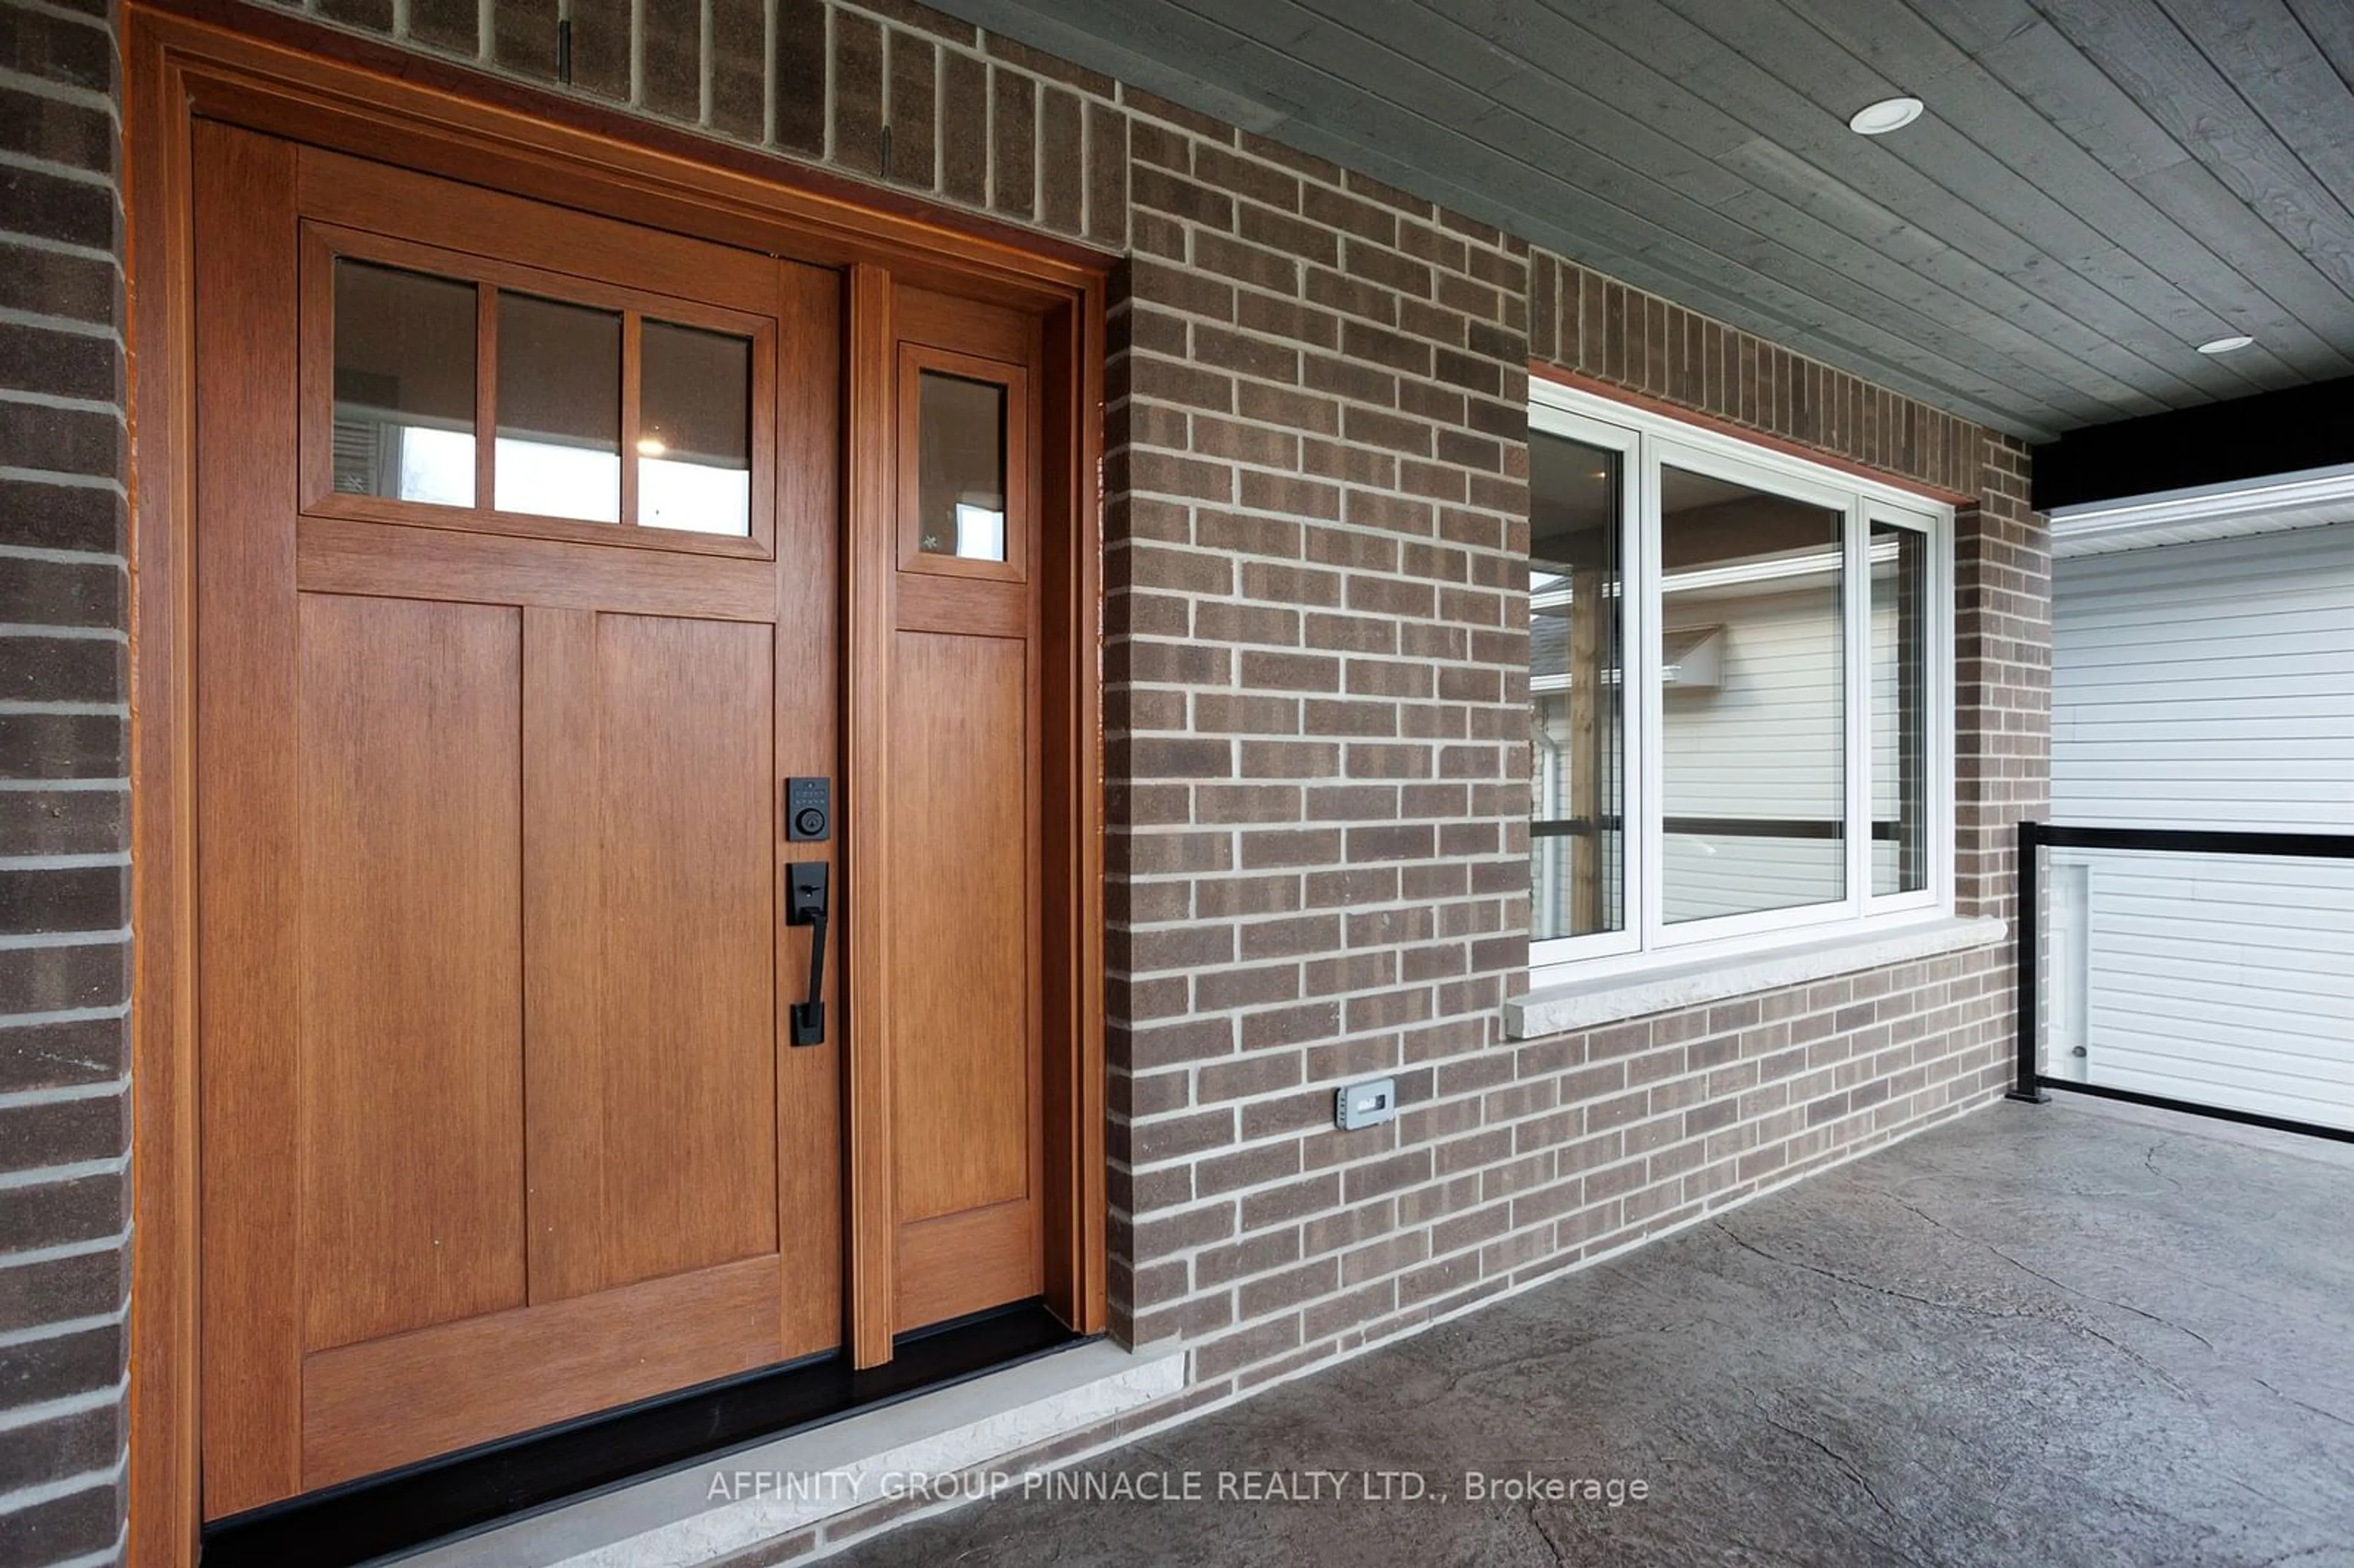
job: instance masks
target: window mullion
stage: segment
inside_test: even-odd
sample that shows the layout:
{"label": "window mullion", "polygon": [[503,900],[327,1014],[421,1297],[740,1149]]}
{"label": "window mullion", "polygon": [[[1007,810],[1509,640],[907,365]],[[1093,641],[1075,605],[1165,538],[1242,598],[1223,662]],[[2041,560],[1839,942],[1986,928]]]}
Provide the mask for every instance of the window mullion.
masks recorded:
{"label": "window mullion", "polygon": [[1638,490],[1633,502],[1630,524],[1638,590],[1634,596],[1637,621],[1628,644],[1634,654],[1633,700],[1628,705],[1638,712],[1634,751],[1638,759],[1635,800],[1628,814],[1635,831],[1628,835],[1636,869],[1630,879],[1639,890],[1641,948],[1647,951],[1658,946],[1663,927],[1664,799],[1663,705],[1660,673],[1661,578],[1659,496],[1660,442],[1648,432],[1640,438],[1638,464]]}
{"label": "window mullion", "polygon": [[1847,906],[1859,918],[1865,908],[1870,891],[1873,847],[1872,798],[1874,757],[1871,711],[1872,667],[1872,595],[1869,511],[1859,500],[1849,504],[1844,536],[1845,584],[1841,597],[1846,713],[1844,729],[1848,860]]}

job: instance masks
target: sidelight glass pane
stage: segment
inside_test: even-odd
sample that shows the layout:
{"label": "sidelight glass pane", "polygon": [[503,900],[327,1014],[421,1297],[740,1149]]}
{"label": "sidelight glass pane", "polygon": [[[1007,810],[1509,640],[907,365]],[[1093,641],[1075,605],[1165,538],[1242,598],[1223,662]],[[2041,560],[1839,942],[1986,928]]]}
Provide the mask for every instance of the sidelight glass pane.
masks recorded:
{"label": "sidelight glass pane", "polygon": [[475,285],[346,258],[334,263],[334,326],[333,488],[338,493],[462,507],[474,505],[477,302]]}
{"label": "sidelight glass pane", "polygon": [[1532,858],[1532,937],[1541,940],[1623,929],[1625,918],[1624,733],[1622,715],[1621,551],[1624,496],[1621,454],[1542,431],[1531,431],[1532,525],[1530,559]]}
{"label": "sidelight glass pane", "polygon": [[1663,464],[1661,471],[1660,586],[1662,751],[1664,770],[1663,917],[1670,923],[1837,901],[1846,895],[1846,838],[1842,513]]}
{"label": "sidelight glass pane", "polygon": [[497,437],[493,456],[497,510],[615,524],[620,520],[620,477],[621,317],[620,313],[502,291],[497,299]]}
{"label": "sidelight glass pane", "polygon": [[1926,660],[1928,538],[1919,530],[1874,521],[1871,527],[1872,747],[1872,891],[1877,895],[1918,891],[1928,886],[1926,717],[1928,700]]}
{"label": "sidelight glass pane", "polygon": [[638,520],[642,525],[746,537],[750,530],[749,409],[751,397],[752,343],[747,338],[649,320],[642,322],[640,420],[635,459],[638,463]]}
{"label": "sidelight glass pane", "polygon": [[920,373],[918,543],[923,552],[992,562],[1006,560],[1006,391],[1002,386],[927,370]]}

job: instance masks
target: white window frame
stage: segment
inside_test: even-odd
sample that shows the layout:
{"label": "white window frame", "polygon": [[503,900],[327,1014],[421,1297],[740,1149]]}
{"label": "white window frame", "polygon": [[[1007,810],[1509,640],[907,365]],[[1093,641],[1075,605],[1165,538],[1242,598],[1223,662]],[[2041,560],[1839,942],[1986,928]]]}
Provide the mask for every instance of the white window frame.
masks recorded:
{"label": "white window frame", "polygon": [[[1860,939],[1950,916],[1954,907],[1955,696],[1953,509],[1918,493],[1556,383],[1532,380],[1531,428],[1613,451],[1621,461],[1621,647],[1638,652],[1640,679],[1622,678],[1625,800],[1623,930],[1531,942],[1532,985],[1541,986],[1723,956],[1729,958],[1852,934]],[[1839,511],[1844,518],[1842,591],[1847,875],[1845,896],[1827,903],[1667,924],[1663,913],[1664,686],[1656,674],[1661,666],[1659,472],[1664,463]],[[1927,877],[1923,889],[1887,895],[1872,893],[1872,750],[1870,535],[1874,522],[1916,530],[1927,537],[1925,767],[1927,772]]]}

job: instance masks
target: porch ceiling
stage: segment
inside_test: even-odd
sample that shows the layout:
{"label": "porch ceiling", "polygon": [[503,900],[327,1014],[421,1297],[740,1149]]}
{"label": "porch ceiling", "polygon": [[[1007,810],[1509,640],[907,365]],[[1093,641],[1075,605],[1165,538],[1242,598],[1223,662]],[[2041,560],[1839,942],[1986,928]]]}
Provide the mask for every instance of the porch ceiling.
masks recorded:
{"label": "porch ceiling", "polygon": [[[961,16],[1500,225],[1612,275],[1980,420],[2030,438],[2354,373],[2354,18],[2345,0],[938,0]],[[1922,120],[1884,138],[1860,137],[1845,122],[1862,104],[1900,92],[1926,101]],[[2203,356],[2195,344],[2234,333],[2257,340],[2236,355]]]}

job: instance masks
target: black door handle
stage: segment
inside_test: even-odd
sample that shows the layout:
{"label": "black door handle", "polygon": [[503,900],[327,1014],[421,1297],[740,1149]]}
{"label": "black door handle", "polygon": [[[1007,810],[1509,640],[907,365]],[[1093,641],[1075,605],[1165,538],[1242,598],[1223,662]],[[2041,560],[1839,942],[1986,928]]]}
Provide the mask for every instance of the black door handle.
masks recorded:
{"label": "black door handle", "polygon": [[792,1004],[790,1012],[790,1043],[796,1047],[823,1044],[825,1030],[822,988],[828,919],[829,867],[824,862],[790,863],[786,869],[786,924],[811,927],[810,973],[807,999]]}

